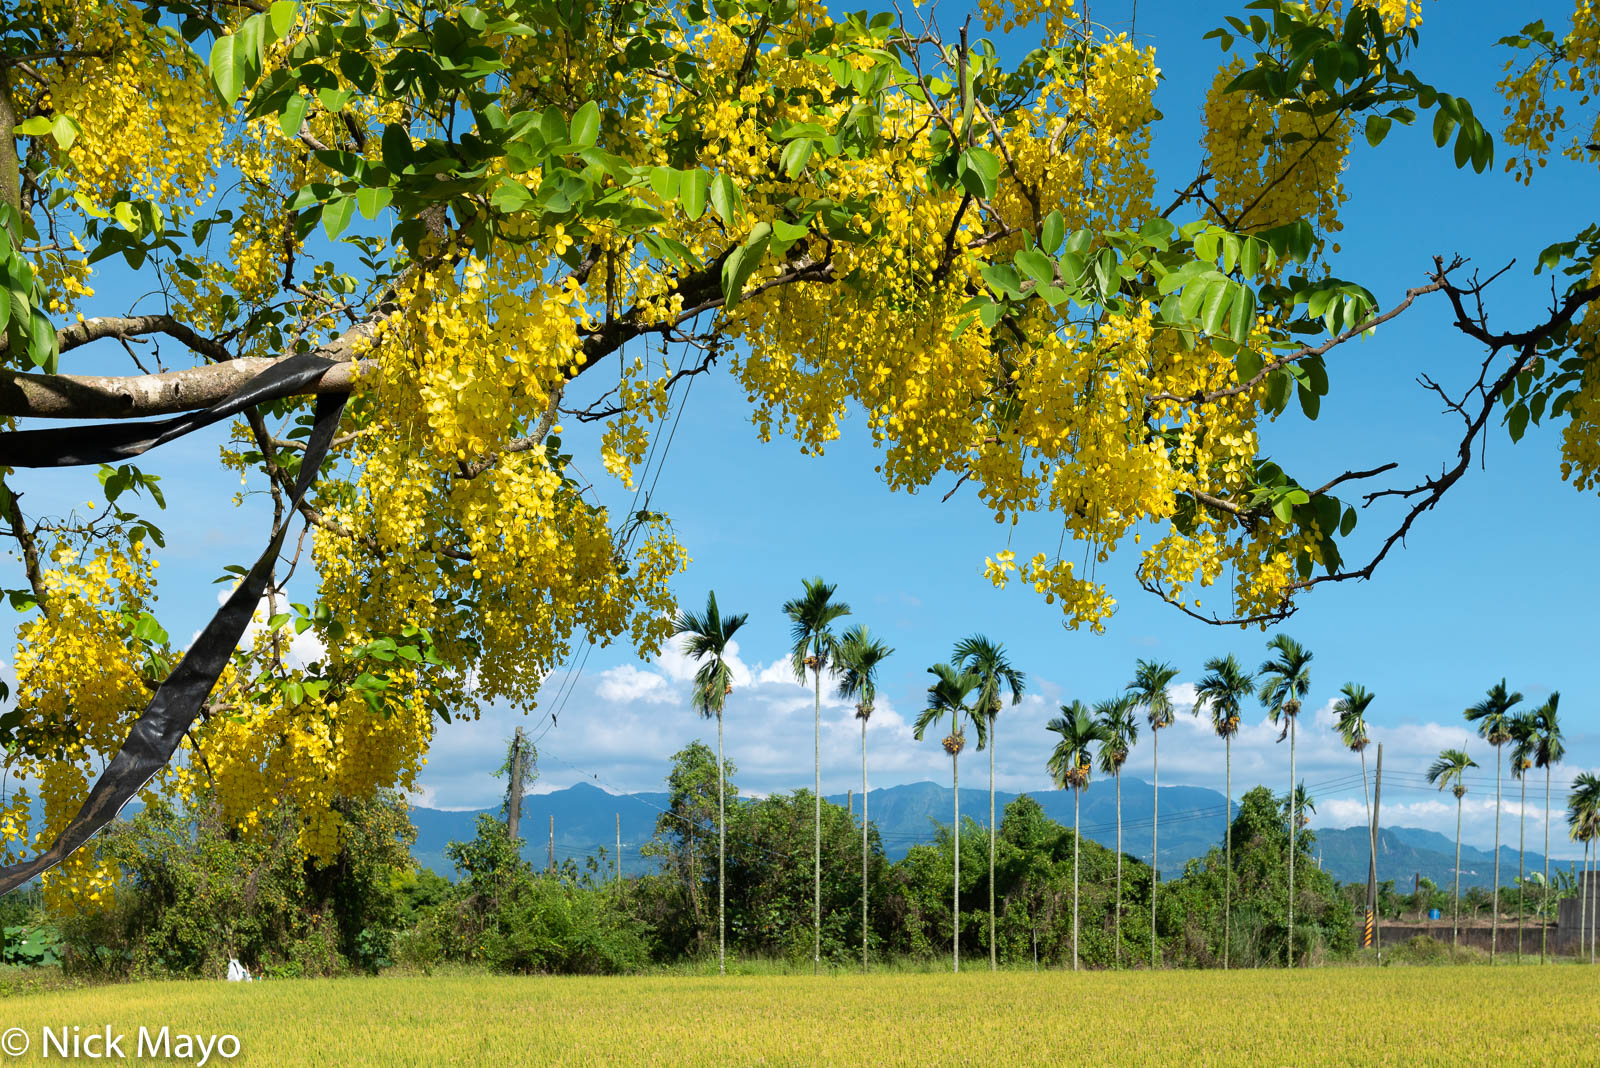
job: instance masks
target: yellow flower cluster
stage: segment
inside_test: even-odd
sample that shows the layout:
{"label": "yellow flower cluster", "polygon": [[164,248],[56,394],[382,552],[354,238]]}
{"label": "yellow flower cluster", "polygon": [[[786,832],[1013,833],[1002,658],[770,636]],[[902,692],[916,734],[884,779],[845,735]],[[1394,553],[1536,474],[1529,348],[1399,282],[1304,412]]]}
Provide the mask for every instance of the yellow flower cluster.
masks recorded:
{"label": "yellow flower cluster", "polygon": [[169,212],[208,193],[218,164],[223,126],[221,106],[195,54],[170,32],[148,26],[138,5],[120,0],[88,0],[64,24],[70,49],[81,54],[47,70],[59,73],[47,90],[52,113],[70,117],[78,126],[77,138],[62,155],[77,190],[102,207],[110,205],[118,191],[166,205]]}
{"label": "yellow flower cluster", "polygon": [[986,27],[991,30],[999,26],[1005,33],[1042,23],[1042,42],[1052,45],[1062,44],[1073,34],[1083,32],[1080,28],[1084,18],[1075,9],[1075,0],[980,0],[978,6]]}
{"label": "yellow flower cluster", "polygon": [[1337,213],[1347,199],[1341,179],[1351,140],[1352,124],[1346,117],[1316,119],[1302,113],[1286,111],[1245,92],[1224,93],[1223,89],[1242,69],[1244,61],[1236,59],[1216,75],[1205,102],[1203,142],[1207,169],[1215,177],[1214,200],[1226,218],[1217,220],[1239,232],[1260,231],[1302,218],[1314,220],[1319,250],[1328,237],[1343,229]]}
{"label": "yellow flower cluster", "polygon": [[[65,544],[56,547],[52,567],[42,572],[46,607],[17,627],[16,704],[24,725],[5,761],[6,773],[33,781],[43,805],[40,840],[26,842],[31,800],[21,791],[8,800],[0,830],[10,860],[20,859],[23,846],[47,846],[77,812],[102,766],[101,757],[120,748],[129,725],[148,703],[150,691],[133,656],[128,617],[144,609],[153,591],[153,562],[138,543],[120,549],[99,549],[85,559]],[[51,907],[67,910],[106,900],[116,876],[88,847],[43,877],[44,889]]]}
{"label": "yellow flower cluster", "polygon": [[[1574,325],[1574,351],[1585,358],[1584,371],[1574,396],[1567,406],[1568,421],[1563,429],[1561,471],[1563,479],[1572,482],[1576,489],[1583,491],[1600,488],[1600,300],[1589,304]],[[1591,263],[1591,270],[1585,284],[1590,287],[1600,284],[1600,257]]]}
{"label": "yellow flower cluster", "polygon": [[[1544,168],[1560,134],[1568,127],[1566,102],[1587,110],[1600,80],[1600,7],[1592,0],[1575,0],[1570,29],[1554,51],[1536,46],[1514,53],[1506,64],[1497,87],[1507,102],[1504,112],[1507,120],[1501,140],[1515,151],[1507,154],[1505,169],[1524,183],[1530,182],[1535,167]],[[1600,164],[1600,112],[1575,131],[1561,151],[1566,158]],[[1532,57],[1519,64],[1523,54]]]}

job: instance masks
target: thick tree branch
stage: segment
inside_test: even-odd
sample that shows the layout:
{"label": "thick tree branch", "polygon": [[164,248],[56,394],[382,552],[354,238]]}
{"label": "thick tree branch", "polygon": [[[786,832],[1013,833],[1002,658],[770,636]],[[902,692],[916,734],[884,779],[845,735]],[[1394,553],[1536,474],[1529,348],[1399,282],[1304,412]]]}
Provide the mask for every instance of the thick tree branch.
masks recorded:
{"label": "thick tree branch", "polygon": [[[0,416],[75,419],[123,419],[175,414],[217,404],[277,360],[264,358],[246,358],[188,369],[140,376],[85,376],[33,374],[0,369]],[[306,393],[349,393],[357,363],[346,363],[328,370]]]}
{"label": "thick tree branch", "polygon": [[[213,339],[204,337],[169,314],[122,317],[95,317],[71,324],[56,333],[60,351],[65,352],[104,338],[126,339],[137,336],[152,334],[165,334],[179,341],[194,351],[220,362],[233,359],[233,354],[223,345]],[[6,350],[6,340],[0,337],[0,353]]]}

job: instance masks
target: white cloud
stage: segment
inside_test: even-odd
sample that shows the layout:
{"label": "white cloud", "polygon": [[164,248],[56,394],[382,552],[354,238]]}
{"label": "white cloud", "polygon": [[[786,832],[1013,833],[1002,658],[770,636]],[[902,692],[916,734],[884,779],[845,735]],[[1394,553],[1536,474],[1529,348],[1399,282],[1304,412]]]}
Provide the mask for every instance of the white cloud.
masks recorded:
{"label": "white cloud", "polygon": [[596,688],[597,694],[605,700],[620,703],[639,701],[650,703],[663,703],[675,701],[676,696],[670,683],[661,675],[626,664],[602,672]]}
{"label": "white cloud", "polygon": [[[691,710],[688,699],[695,663],[671,644],[650,664],[622,663],[577,679],[551,727],[543,705],[530,718],[505,710],[490,710],[477,722],[440,725],[422,784],[431,805],[455,808],[487,807],[499,802],[502,786],[491,774],[503,759],[504,742],[519,723],[536,739],[541,756],[539,790],[562,788],[580,780],[615,791],[661,791],[672,754],[697,738],[714,746],[716,725]],[[736,645],[729,646],[736,680],[724,717],[726,755],[737,767],[736,783],[748,794],[765,794],[810,786],[813,780],[814,698],[810,681],[798,683],[781,651],[772,660],[746,662]],[[1485,848],[1494,833],[1494,753],[1461,725],[1398,723],[1373,725],[1373,741],[1384,744],[1383,825],[1418,826],[1454,836],[1455,799],[1428,786],[1422,773],[1442,747],[1466,745],[1481,767],[1472,774],[1463,813],[1463,838]],[[1351,826],[1365,823],[1361,760],[1338,742],[1330,702],[1301,714],[1296,741],[1296,774],[1315,798],[1314,827]],[[1058,712],[1063,690],[1051,679],[1035,676],[1022,703],[1006,707],[998,719],[995,755],[996,786],[1011,792],[1052,789],[1044,766],[1049,747],[1043,726]],[[928,780],[948,784],[951,764],[934,736],[917,743],[910,728],[920,701],[909,707],[881,694],[866,733],[872,787]],[[1179,714],[1160,739],[1161,784],[1224,788],[1224,747],[1204,714],[1194,715],[1194,686],[1180,683],[1171,692]],[[860,788],[861,728],[852,704],[835,697],[836,686],[823,679],[820,740],[823,791],[832,794]],[[1232,747],[1233,796],[1262,783],[1281,794],[1289,783],[1289,747],[1262,711],[1246,716]],[[1543,848],[1543,779],[1529,783],[1526,831],[1529,849]],[[987,786],[989,753],[977,752],[971,735],[961,763],[963,785]],[[1143,727],[1126,769],[1132,778],[1151,779],[1153,752],[1149,729]],[[1565,768],[1557,775],[1552,850],[1559,857],[1571,853],[1559,811],[1565,782],[1577,768]],[[1516,784],[1506,775],[1501,842],[1515,845],[1517,829]],[[566,673],[555,673],[543,688],[549,701],[565,687]],[[1368,783],[1375,772],[1376,744],[1367,750]]]}

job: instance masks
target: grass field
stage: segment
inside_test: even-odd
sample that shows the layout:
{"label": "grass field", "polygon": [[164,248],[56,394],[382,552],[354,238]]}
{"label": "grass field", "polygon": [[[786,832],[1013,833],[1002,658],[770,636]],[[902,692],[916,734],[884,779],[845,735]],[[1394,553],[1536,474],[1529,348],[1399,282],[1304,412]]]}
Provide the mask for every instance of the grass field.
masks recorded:
{"label": "grass field", "polygon": [[149,983],[32,994],[0,1000],[0,1029],[21,1027],[31,1038],[29,1053],[0,1061],[30,1063],[39,1057],[42,1026],[124,1034],[121,1050],[131,1063],[157,1063],[135,1057],[138,1030],[237,1035],[241,1052],[229,1062],[213,1052],[209,1063],[276,1065],[593,1064],[923,1064],[1424,1065],[1600,1063],[1600,1018],[1594,1011],[1595,978],[1587,969],[1526,966],[1495,968],[1355,968],[1251,972],[1001,973],[695,977],[672,976],[601,979],[495,977],[480,975],[222,983]]}

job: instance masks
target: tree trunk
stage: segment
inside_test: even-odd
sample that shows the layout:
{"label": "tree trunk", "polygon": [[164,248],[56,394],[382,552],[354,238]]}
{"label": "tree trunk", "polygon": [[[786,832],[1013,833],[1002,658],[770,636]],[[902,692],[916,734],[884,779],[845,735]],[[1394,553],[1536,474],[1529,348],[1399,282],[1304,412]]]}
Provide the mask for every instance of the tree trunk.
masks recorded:
{"label": "tree trunk", "polygon": [[1294,967],[1294,876],[1298,837],[1298,823],[1296,799],[1296,715],[1291,715],[1289,719],[1289,738],[1291,746],[1289,809],[1288,892],[1288,968]]}
{"label": "tree trunk", "polygon": [[1462,798],[1458,796],[1458,811],[1454,889],[1453,926],[1452,941],[1453,951],[1459,948],[1459,893],[1460,871]]}
{"label": "tree trunk", "polygon": [[1114,772],[1116,799],[1117,839],[1116,875],[1116,895],[1114,913],[1115,937],[1115,960],[1117,968],[1121,967],[1122,862],[1123,860],[1120,779],[1120,764]]}
{"label": "tree trunk", "polygon": [[865,745],[867,724],[866,718],[862,718],[862,779],[863,783],[862,858],[863,869],[862,874],[862,949],[863,971],[868,968],[868,932],[869,928],[868,905],[868,865],[869,859],[867,762]]}
{"label": "tree trunk", "polygon": [[[16,117],[6,68],[0,68],[0,202],[4,202],[20,215],[22,211],[21,163],[17,154],[15,129]],[[21,234],[8,233],[14,244]]]}
{"label": "tree trunk", "polygon": [[1225,971],[1229,968],[1231,941],[1231,888],[1233,877],[1231,858],[1231,733],[1225,737],[1225,786],[1227,793],[1225,800],[1225,919],[1223,949],[1223,965]]}
{"label": "tree trunk", "polygon": [[723,755],[723,719],[721,707],[717,712],[717,722],[718,812],[719,847],[718,870],[719,975],[725,974],[725,848],[726,843],[725,828],[725,777]]}
{"label": "tree trunk", "polygon": [[819,656],[814,673],[815,685],[814,730],[815,784],[814,855],[814,975],[820,971],[820,872],[821,836],[820,751],[820,678],[821,662]]}
{"label": "tree trunk", "polygon": [[1157,936],[1156,932],[1157,912],[1157,887],[1159,879],[1158,864],[1159,763],[1159,731],[1152,726],[1153,778],[1152,844],[1152,877],[1150,914],[1151,936],[1151,969],[1157,968]]}
{"label": "tree trunk", "polygon": [[959,972],[959,945],[960,923],[959,901],[960,879],[960,827],[958,753],[952,753],[953,788],[954,802],[953,917],[953,972]]}
{"label": "tree trunk", "polygon": [[1521,781],[1521,795],[1519,803],[1519,854],[1518,903],[1519,909],[1517,931],[1517,962],[1521,964],[1524,946],[1525,908],[1525,886],[1523,882],[1525,867],[1525,822],[1526,780],[1525,769],[1518,769],[1523,772],[1519,777]]}
{"label": "tree trunk", "polygon": [[1545,963],[1547,959],[1548,911],[1551,900],[1549,843],[1551,771],[1550,763],[1546,763],[1546,799],[1544,829],[1544,862],[1543,905],[1541,920],[1541,963]]}
{"label": "tree trunk", "polygon": [[1498,898],[1500,883],[1500,825],[1502,794],[1502,745],[1495,745],[1497,756],[1497,780],[1494,855],[1494,883],[1492,897],[1491,938],[1491,965],[1495,962],[1497,951],[1497,940],[1499,913]]}
{"label": "tree trunk", "polygon": [[1079,970],[1079,915],[1080,843],[1079,818],[1081,789],[1074,787],[1074,856],[1073,867],[1074,883],[1073,906],[1073,971]]}
{"label": "tree trunk", "polygon": [[989,757],[989,946],[991,971],[997,970],[997,957],[995,941],[995,839],[996,835],[994,761],[996,717],[992,713],[989,717],[989,735],[988,739]]}

